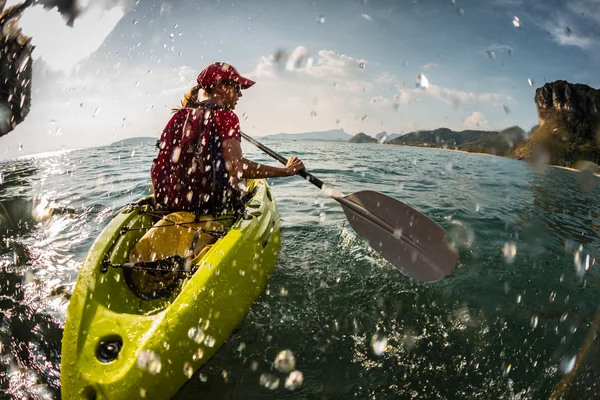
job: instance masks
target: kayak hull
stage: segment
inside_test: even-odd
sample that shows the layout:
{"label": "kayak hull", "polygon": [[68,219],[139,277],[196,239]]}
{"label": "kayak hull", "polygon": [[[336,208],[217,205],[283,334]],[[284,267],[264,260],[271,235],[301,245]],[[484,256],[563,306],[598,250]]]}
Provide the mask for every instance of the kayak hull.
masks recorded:
{"label": "kayak hull", "polygon": [[[121,211],[108,225],[94,243],[85,258],[68,308],[62,343],[61,374],[61,393],[63,399],[166,399],[172,397],[193,373],[208,361],[242,321],[266,285],[277,261],[280,248],[280,222],[276,204],[265,180],[251,181],[257,187],[254,195],[246,204],[246,216],[232,223],[225,236],[219,239],[197,263],[197,270],[185,280],[173,294],[164,299],[144,300],[133,294],[125,281],[122,268],[103,268],[103,259],[113,264],[126,263],[131,250],[154,222],[150,205],[133,205]],[[108,362],[98,355],[101,344],[107,342],[122,343],[116,359]]]}

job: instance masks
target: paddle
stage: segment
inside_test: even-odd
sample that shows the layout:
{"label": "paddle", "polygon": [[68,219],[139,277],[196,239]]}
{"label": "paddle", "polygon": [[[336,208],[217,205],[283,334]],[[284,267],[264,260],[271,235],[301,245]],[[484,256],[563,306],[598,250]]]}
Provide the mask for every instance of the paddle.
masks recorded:
{"label": "paddle", "polygon": [[[322,181],[303,169],[298,174],[339,202],[350,224],[355,231],[370,247],[407,276],[419,281],[428,282],[439,280],[446,276],[455,268],[459,253],[450,243],[449,237],[443,228],[428,217],[409,206],[393,198],[374,191],[360,191],[346,196],[335,190],[328,188]],[[242,132],[243,138],[283,164],[287,164],[287,159]]]}

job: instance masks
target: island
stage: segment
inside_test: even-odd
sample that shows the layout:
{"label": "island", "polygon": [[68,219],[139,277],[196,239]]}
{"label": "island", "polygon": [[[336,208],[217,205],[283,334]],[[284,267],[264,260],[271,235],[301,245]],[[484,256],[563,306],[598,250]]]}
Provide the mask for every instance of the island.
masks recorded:
{"label": "island", "polygon": [[377,139],[370,136],[362,132],[361,132],[350,138],[349,142],[352,143],[377,143],[378,141]]}
{"label": "island", "polygon": [[131,145],[137,145],[135,146],[144,145],[156,145],[156,142],[160,139],[156,137],[131,137],[133,138],[128,138],[117,141],[110,144],[110,146]]}

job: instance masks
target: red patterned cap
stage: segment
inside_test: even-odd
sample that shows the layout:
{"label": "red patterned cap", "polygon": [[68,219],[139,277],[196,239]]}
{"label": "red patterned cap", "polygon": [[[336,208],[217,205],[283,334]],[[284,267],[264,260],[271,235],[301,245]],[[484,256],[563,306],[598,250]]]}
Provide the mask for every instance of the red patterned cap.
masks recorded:
{"label": "red patterned cap", "polygon": [[242,89],[247,89],[256,83],[255,82],[241,76],[233,66],[229,64],[221,62],[215,62],[206,67],[199,75],[197,79],[198,84],[202,87],[206,87],[221,81],[231,81],[239,83]]}

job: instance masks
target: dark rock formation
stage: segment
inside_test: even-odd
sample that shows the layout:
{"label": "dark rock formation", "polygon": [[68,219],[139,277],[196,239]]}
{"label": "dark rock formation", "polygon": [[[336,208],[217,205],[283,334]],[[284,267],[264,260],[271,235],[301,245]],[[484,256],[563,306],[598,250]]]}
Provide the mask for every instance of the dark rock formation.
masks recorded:
{"label": "dark rock formation", "polygon": [[537,89],[534,99],[537,107],[539,126],[532,132],[529,142],[521,146],[516,152],[519,158],[538,162],[564,166],[571,166],[578,161],[583,160],[600,163],[600,91],[583,84],[573,84],[560,80],[546,84],[542,87]]}
{"label": "dark rock formation", "polygon": [[378,141],[377,139],[367,135],[366,134],[361,132],[353,136],[349,141],[351,143],[377,143]]}
{"label": "dark rock formation", "polygon": [[597,119],[600,118],[600,91],[583,84],[571,84],[563,80],[545,84],[543,87],[537,89],[535,95],[535,102],[538,110],[538,114],[540,125],[544,124],[546,112],[562,112],[565,118],[573,118],[582,113]]}

